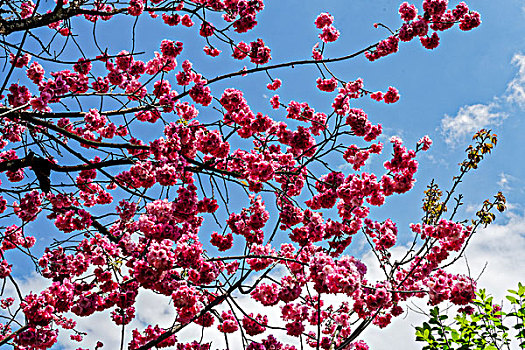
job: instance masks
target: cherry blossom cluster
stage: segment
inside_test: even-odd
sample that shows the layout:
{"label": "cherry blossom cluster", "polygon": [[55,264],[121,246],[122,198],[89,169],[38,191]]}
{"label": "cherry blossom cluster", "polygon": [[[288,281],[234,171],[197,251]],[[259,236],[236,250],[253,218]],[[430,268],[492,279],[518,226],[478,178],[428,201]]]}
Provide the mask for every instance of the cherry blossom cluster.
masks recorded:
{"label": "cherry blossom cluster", "polygon": [[[416,7],[405,2],[400,7],[399,12],[404,23],[399,32],[399,39],[406,42],[418,36],[423,46],[428,49],[435,49],[439,44],[439,37],[437,32],[451,28],[454,24],[459,22],[459,29],[467,31],[477,27],[481,24],[479,13],[470,11],[467,5],[463,2],[459,3],[454,9],[447,9],[448,5],[448,0],[427,0],[423,2],[424,16],[417,16],[417,11]],[[429,35],[429,28],[435,31]]]}
{"label": "cherry blossom cluster", "polygon": [[334,42],[339,38],[340,34],[338,30],[333,26],[334,17],[327,13],[322,13],[315,19],[315,24],[317,28],[322,30],[322,34],[319,34],[319,38],[325,43]]}
{"label": "cherry blossom cluster", "polygon": [[[454,9],[448,9],[448,0],[425,0],[423,3],[423,15],[418,15],[418,11],[415,5],[405,2],[400,5],[399,12],[401,19],[405,22],[396,34],[383,41],[381,41],[373,51],[367,52],[367,58],[371,61],[373,61],[398,51],[399,40],[406,42],[418,37],[424,48],[432,50],[439,46],[439,37],[438,32],[446,30],[454,26],[454,24],[459,23],[459,28],[464,31],[469,31],[479,26],[481,22],[479,13],[469,10],[468,6],[463,2],[459,3]],[[433,30],[432,34],[429,34],[429,29]]]}

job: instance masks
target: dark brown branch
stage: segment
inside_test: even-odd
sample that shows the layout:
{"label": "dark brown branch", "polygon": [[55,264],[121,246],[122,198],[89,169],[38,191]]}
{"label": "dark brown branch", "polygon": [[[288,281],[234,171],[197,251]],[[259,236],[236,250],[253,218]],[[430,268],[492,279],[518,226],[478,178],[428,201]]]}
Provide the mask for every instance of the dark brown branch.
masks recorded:
{"label": "dark brown branch", "polygon": [[179,324],[167,330],[157,338],[141,346],[136,350],[145,350],[150,349],[154,347],[164,340],[177,333],[191,323],[218,305],[231,295],[244,281],[250,275],[251,271],[249,271],[243,276],[235,283],[224,293],[216,298],[207,305],[188,322]]}
{"label": "dark brown branch", "polygon": [[31,17],[24,19],[20,19],[9,21],[0,20],[0,34],[4,35],[8,35],[15,32],[43,27],[61,20],[66,20],[75,16],[84,14],[91,15],[109,16],[128,11],[127,8],[116,9],[110,12],[106,12],[102,11],[83,9],[79,7],[80,5],[78,1],[74,1],[71,6],[64,8],[61,6],[56,6],[53,12],[43,14],[37,14]]}
{"label": "dark brown branch", "polygon": [[57,126],[50,122],[35,117],[30,114],[20,114],[19,115],[17,111],[15,115],[20,116],[24,120],[32,124],[42,126],[49,129],[53,130],[67,137],[75,140],[81,143],[92,146],[98,147],[102,147],[124,149],[137,149],[148,150],[149,146],[145,145],[123,144],[104,142],[88,140],[67,130]]}
{"label": "dark brown branch", "polygon": [[119,159],[104,161],[96,163],[91,163],[67,166],[60,166],[46,159],[30,154],[23,158],[0,162],[0,172],[7,171],[15,171],[27,167],[49,167],[49,169],[58,172],[71,172],[85,170],[106,168],[110,166],[134,164],[131,159]]}
{"label": "dark brown branch", "polygon": [[18,330],[7,336],[3,339],[0,342],[0,346],[5,344],[14,338],[19,334],[27,330],[29,327],[30,326],[26,325],[22,327],[18,329]]}
{"label": "dark brown branch", "polygon": [[251,69],[243,70],[218,76],[212,79],[208,80],[207,85],[211,84],[217,81],[241,75],[244,75],[257,72],[293,66],[298,65],[314,64],[335,62],[342,61],[356,57],[376,47],[380,43],[378,42],[363,49],[354,53],[344,56],[329,59],[317,60],[303,60],[293,61],[272,65],[263,67],[259,67]]}
{"label": "dark brown branch", "polygon": [[108,229],[104,226],[98,221],[95,218],[91,217],[92,222],[91,226],[93,227],[99,232],[103,235],[107,237],[110,241],[114,243],[118,243],[119,242],[119,238],[116,237],[111,234]]}

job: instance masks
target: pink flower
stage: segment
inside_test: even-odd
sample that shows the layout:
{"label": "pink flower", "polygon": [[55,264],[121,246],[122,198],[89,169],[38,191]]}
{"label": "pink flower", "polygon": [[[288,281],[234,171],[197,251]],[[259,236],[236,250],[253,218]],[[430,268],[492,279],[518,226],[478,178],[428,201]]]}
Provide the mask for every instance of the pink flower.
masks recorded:
{"label": "pink flower", "polygon": [[227,312],[223,311],[221,315],[222,321],[222,323],[217,327],[219,331],[223,332],[224,333],[232,333],[238,330],[238,324],[230,309]]}
{"label": "pink flower", "polygon": [[383,100],[383,93],[379,91],[371,94],[370,93],[370,98],[376,101],[378,101],[378,102]]}
{"label": "pink flower", "polygon": [[325,43],[332,42],[336,41],[339,38],[340,34],[338,30],[334,27],[330,25],[331,26],[324,27],[321,34],[319,34],[319,38]]}
{"label": "pink flower", "polygon": [[200,32],[199,32],[201,36],[206,37],[212,36],[214,32],[214,28],[212,24],[208,22],[203,22],[200,29]]}
{"label": "pink flower", "polygon": [[12,53],[9,54],[10,58],[10,63],[16,67],[19,68],[21,68],[27,65],[29,62],[31,58],[31,55],[27,54],[28,53],[23,54],[18,57],[16,57],[16,55]]}
{"label": "pink flower", "polygon": [[275,305],[279,302],[278,295],[278,288],[276,284],[270,284],[260,283],[251,294],[254,299],[260,302],[265,306]]}
{"label": "pink flower", "polygon": [[[24,86],[20,86],[17,84],[12,84],[9,88],[9,94],[7,95],[9,104],[13,107],[19,107],[24,105],[28,103],[31,97],[31,94],[28,88]],[[27,109],[30,107],[28,106],[23,109]]]}
{"label": "pink flower", "polygon": [[280,79],[276,79],[271,82],[273,83],[267,84],[267,89],[275,91],[276,90],[280,88],[282,83]]}
{"label": "pink flower", "polygon": [[38,84],[43,80],[44,74],[45,73],[43,67],[37,62],[33,62],[29,68],[27,69],[26,73],[29,79],[33,81],[33,83]]}
{"label": "pink flower", "polygon": [[421,146],[421,150],[424,151],[428,150],[432,144],[432,141],[428,135],[423,136],[418,142],[418,146]]}
{"label": "pink flower", "polygon": [[298,321],[296,321],[294,322],[288,323],[286,324],[287,334],[293,336],[298,337],[304,332],[305,328],[305,327],[302,322]]}
{"label": "pink flower", "polygon": [[372,125],[368,120],[367,114],[363,110],[359,109],[350,109],[345,123],[349,125],[356,136],[363,136],[367,134],[370,130]]}
{"label": "pink flower", "polygon": [[279,96],[280,95],[274,95],[270,100],[270,102],[272,106],[273,109],[278,109],[280,107]]}
{"label": "pink flower", "polygon": [[389,55],[398,51],[399,39],[395,36],[390,36],[390,37],[380,42],[377,46],[375,51],[365,52],[366,58],[370,61],[374,61],[382,57]]}
{"label": "pink flower", "polygon": [[253,336],[263,333],[266,329],[266,325],[268,324],[268,320],[267,315],[263,316],[259,313],[255,318],[251,312],[248,316],[244,316],[242,322],[242,326],[248,335]]}
{"label": "pink flower", "polygon": [[234,51],[232,55],[233,58],[241,60],[247,57],[250,52],[250,46],[247,44],[241,41],[240,43],[235,46]]}
{"label": "pink flower", "polygon": [[333,92],[336,88],[338,84],[337,78],[333,77],[330,79],[324,79],[318,78],[316,82],[317,82],[317,86],[319,90],[327,92]]}
{"label": "pink flower", "polygon": [[163,57],[164,56],[175,58],[182,52],[183,47],[183,43],[179,41],[175,42],[166,39],[161,42],[161,46],[160,46]]}
{"label": "pink flower", "polygon": [[162,16],[164,23],[170,26],[175,26],[179,24],[181,20],[181,16],[178,14],[168,15],[165,13],[163,13]]}
{"label": "pink flower", "polygon": [[322,29],[325,27],[333,25],[334,17],[328,13],[322,13],[320,14],[319,14],[315,21],[315,24],[318,29]]}
{"label": "pink flower", "polygon": [[383,98],[385,103],[389,104],[390,103],[394,103],[398,101],[400,97],[398,91],[393,87],[389,87],[388,91],[385,94]]}
{"label": "pink flower", "polygon": [[235,28],[235,32],[239,33],[243,33],[254,28],[256,26],[257,22],[255,18],[255,15],[248,14],[248,15],[242,17],[233,23],[233,27]]}
{"label": "pink flower", "polygon": [[190,27],[194,25],[194,24],[189,15],[187,14],[186,14],[182,17],[181,22],[181,23],[183,26]]}
{"label": "pink flower", "polygon": [[212,98],[211,91],[209,87],[204,85],[204,83],[197,83],[190,89],[189,94],[192,99],[197,103],[204,105],[202,106],[207,106],[211,104],[212,100]]}
{"label": "pink flower", "polygon": [[461,20],[459,27],[460,29],[464,31],[468,31],[477,27],[481,24],[480,14],[477,12],[471,12],[466,14],[465,14]]}
{"label": "pink flower", "polygon": [[127,85],[125,90],[128,95],[128,99],[131,100],[138,100],[142,99],[147,95],[147,91],[145,86],[141,84],[138,80],[132,79],[134,80],[129,81]]}
{"label": "pink flower", "polygon": [[217,56],[222,52],[216,48],[210,48],[209,46],[205,46],[203,49],[203,50],[208,56],[215,57]]}
{"label": "pink flower", "polygon": [[433,49],[439,46],[439,37],[436,32],[432,32],[434,33],[429,37],[428,36],[424,37],[425,36],[420,37],[420,40],[423,46],[427,49]]}
{"label": "pink flower", "polygon": [[323,58],[321,50],[319,48],[319,43],[316,43],[312,49],[312,58],[315,60],[322,60]]}
{"label": "pink flower", "polygon": [[130,0],[128,8],[128,13],[133,16],[138,16],[143,12],[144,8],[144,4],[142,0]]}
{"label": "pink flower", "polygon": [[417,13],[417,9],[416,8],[413,4],[409,4],[408,2],[404,2],[400,5],[399,12],[402,20],[407,22],[412,20],[416,17]]}
{"label": "pink flower", "polygon": [[270,52],[271,52],[270,48],[266,46],[265,45],[262,39],[257,39],[257,41],[251,42],[250,45],[250,50],[249,54],[251,62],[257,64],[264,64],[268,63],[271,58]]}
{"label": "pink flower", "polygon": [[30,17],[34,11],[35,5],[31,0],[23,2],[22,3],[20,7],[21,8],[20,15],[22,19],[25,19]]}
{"label": "pink flower", "polygon": [[231,233],[229,233],[226,235],[220,235],[216,232],[213,232],[212,234],[210,243],[218,248],[219,251],[225,251],[229,249],[233,246],[233,237]]}
{"label": "pink flower", "polygon": [[423,8],[426,13],[431,16],[441,16],[446,11],[448,3],[448,0],[425,0],[423,3]]}
{"label": "pink flower", "polygon": [[250,255],[261,256],[259,257],[247,259],[248,264],[253,271],[259,271],[264,269],[270,265],[274,260],[270,258],[270,259],[265,256],[275,256],[275,251],[269,243],[265,246],[259,245],[253,245],[250,251]]}
{"label": "pink flower", "polygon": [[452,10],[452,14],[457,21],[469,12],[469,9],[466,3],[465,2],[461,2]]}

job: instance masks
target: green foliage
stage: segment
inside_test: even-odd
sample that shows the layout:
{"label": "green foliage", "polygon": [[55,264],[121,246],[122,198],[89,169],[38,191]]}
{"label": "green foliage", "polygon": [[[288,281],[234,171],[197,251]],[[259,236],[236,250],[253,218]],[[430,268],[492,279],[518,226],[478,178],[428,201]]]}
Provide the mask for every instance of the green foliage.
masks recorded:
{"label": "green foliage", "polygon": [[[499,305],[493,303],[493,296],[487,295],[483,288],[476,293],[478,298],[473,300],[472,306],[465,308],[451,321],[446,314],[442,314],[438,307],[431,308],[428,322],[424,322],[422,326],[416,328],[416,340],[426,343],[422,350],[489,350],[510,349],[512,344],[516,341],[519,348],[525,349],[525,286],[519,283],[517,291],[509,290],[509,295],[505,297],[510,301],[511,312],[504,312]],[[465,311],[473,307],[473,313]]]}

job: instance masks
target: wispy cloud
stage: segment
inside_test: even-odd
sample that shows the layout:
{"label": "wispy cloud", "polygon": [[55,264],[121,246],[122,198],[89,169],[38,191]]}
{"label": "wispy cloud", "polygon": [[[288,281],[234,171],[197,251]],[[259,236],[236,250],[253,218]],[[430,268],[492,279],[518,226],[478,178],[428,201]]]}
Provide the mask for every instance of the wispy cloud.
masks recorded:
{"label": "wispy cloud", "polygon": [[513,64],[519,67],[518,73],[512,81],[508,84],[505,99],[510,103],[515,103],[521,107],[525,107],[525,55],[519,54],[515,54],[512,60]]}
{"label": "wispy cloud", "polygon": [[512,189],[512,187],[511,183],[516,181],[517,179],[513,176],[512,175],[501,172],[499,176],[499,180],[497,183],[501,190],[503,190],[508,191]]}
{"label": "wispy cloud", "polygon": [[445,115],[441,122],[441,131],[446,142],[449,146],[453,146],[464,140],[465,136],[470,135],[482,128],[500,125],[508,115],[502,109],[511,105],[516,105],[520,108],[525,108],[525,55],[518,53],[513,56],[511,61],[518,69],[516,75],[507,85],[506,91],[499,97],[495,96],[490,103],[468,105],[461,107],[455,116]]}
{"label": "wispy cloud", "polygon": [[462,106],[455,117],[447,115],[442,119],[441,124],[442,133],[447,144],[453,145],[462,140],[468,135],[470,135],[482,128],[485,128],[491,125],[499,125],[508,115],[498,110],[500,107],[496,101],[489,104],[479,104]]}

